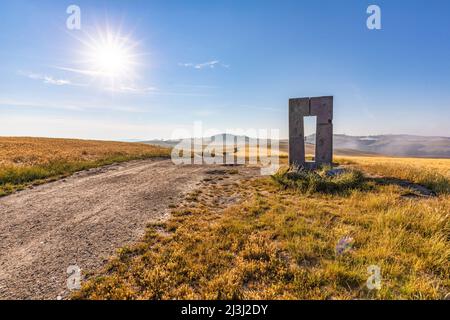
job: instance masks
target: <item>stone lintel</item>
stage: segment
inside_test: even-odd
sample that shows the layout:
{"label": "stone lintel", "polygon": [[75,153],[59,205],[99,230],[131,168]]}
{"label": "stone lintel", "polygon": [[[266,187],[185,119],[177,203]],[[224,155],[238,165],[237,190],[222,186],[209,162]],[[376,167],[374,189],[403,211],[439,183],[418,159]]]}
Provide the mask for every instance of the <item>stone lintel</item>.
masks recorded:
{"label": "stone lintel", "polygon": [[309,116],[310,114],[310,98],[297,98],[293,99],[289,99],[289,111],[293,113],[296,113],[303,116]]}

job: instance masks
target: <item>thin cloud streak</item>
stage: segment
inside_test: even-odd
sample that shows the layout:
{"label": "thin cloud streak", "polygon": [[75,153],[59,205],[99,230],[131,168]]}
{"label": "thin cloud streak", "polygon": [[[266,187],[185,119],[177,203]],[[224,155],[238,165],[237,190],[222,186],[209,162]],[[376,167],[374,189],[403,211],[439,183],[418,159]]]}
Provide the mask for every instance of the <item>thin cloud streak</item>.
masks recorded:
{"label": "thin cloud streak", "polygon": [[123,106],[105,106],[101,103],[98,103],[99,106],[86,105],[75,103],[70,103],[62,102],[57,104],[53,103],[39,102],[33,102],[21,100],[4,99],[0,99],[0,107],[4,107],[9,108],[14,107],[21,108],[44,109],[51,109],[72,111],[83,112],[101,110],[107,110],[121,112],[142,113],[146,113],[150,111],[145,109],[135,107]]}
{"label": "thin cloud streak", "polygon": [[28,73],[23,72],[19,72],[19,74],[20,74],[29,78],[29,79],[42,81],[43,83],[53,85],[60,86],[73,85],[77,85],[66,79],[59,79],[52,76],[35,73],[32,72]]}
{"label": "thin cloud streak", "polygon": [[193,68],[199,70],[207,68],[212,69],[216,68],[217,67],[229,68],[231,66],[224,64],[223,64],[218,60],[211,60],[213,61],[209,61],[202,63],[195,64],[193,63],[179,63],[179,66],[189,68]]}
{"label": "thin cloud streak", "polygon": [[108,76],[110,75],[106,73],[93,70],[89,70],[85,69],[86,70],[81,69],[65,67],[54,67],[59,70],[64,71],[70,72],[83,75],[95,77],[102,76]]}
{"label": "thin cloud streak", "polygon": [[140,87],[132,85],[119,85],[121,86],[113,87],[106,87],[105,90],[117,93],[142,94],[149,94],[158,92],[158,89],[155,87]]}

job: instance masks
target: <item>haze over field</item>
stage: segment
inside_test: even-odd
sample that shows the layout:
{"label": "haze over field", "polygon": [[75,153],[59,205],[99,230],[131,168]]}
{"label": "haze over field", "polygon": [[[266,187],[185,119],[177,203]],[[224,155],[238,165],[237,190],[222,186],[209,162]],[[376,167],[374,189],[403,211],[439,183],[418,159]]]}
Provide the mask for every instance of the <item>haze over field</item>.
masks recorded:
{"label": "haze over field", "polygon": [[[351,155],[355,156],[362,155],[382,155],[393,156],[416,157],[443,158],[450,158],[450,138],[446,137],[428,137],[422,136],[400,135],[359,136],[334,135],[334,153],[337,155]],[[167,147],[175,147],[181,140],[151,140],[143,142],[145,143]],[[306,147],[307,154],[314,154],[315,134],[305,137]],[[220,135],[217,137],[222,138],[225,144],[228,141],[238,140],[238,136],[230,135]],[[286,153],[288,150],[288,140],[280,140],[280,150]],[[216,136],[204,138],[203,143],[207,144],[214,140]],[[240,136],[240,139],[244,139],[247,142],[257,143],[255,139]]]}

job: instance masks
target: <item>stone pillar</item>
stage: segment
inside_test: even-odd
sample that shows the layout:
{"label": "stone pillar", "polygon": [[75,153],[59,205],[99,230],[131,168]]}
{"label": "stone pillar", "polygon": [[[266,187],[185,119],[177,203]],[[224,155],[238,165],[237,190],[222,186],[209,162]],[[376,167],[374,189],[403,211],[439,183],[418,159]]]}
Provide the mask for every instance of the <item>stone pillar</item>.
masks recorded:
{"label": "stone pillar", "polygon": [[[290,99],[289,104],[289,164],[307,167],[315,167],[323,165],[331,165],[333,158],[333,96],[326,97],[304,98]],[[305,158],[304,116],[317,116],[316,147],[315,164],[306,163]]]}
{"label": "stone pillar", "polygon": [[310,103],[309,98],[301,98],[297,99],[291,99],[289,102],[289,164],[294,165],[303,166],[305,163],[305,151],[304,128],[304,117],[309,115],[310,111]]}
{"label": "stone pillar", "polygon": [[322,97],[318,98],[311,98],[310,103],[311,108],[310,111],[310,116],[317,116],[316,141],[315,160],[316,166],[327,165],[331,165],[333,158],[333,97]]}

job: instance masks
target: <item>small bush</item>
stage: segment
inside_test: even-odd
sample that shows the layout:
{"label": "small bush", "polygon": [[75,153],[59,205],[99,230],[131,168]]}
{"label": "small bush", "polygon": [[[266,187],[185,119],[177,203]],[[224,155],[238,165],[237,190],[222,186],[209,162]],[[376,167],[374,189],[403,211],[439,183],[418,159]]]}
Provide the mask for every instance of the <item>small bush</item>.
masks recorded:
{"label": "small bush", "polygon": [[282,169],[272,176],[273,180],[282,187],[286,189],[295,189],[301,192],[308,193],[341,193],[353,189],[357,189],[362,187],[364,182],[364,176],[360,171],[354,170],[346,170],[334,175],[329,174],[330,170],[328,166],[315,171],[307,170],[300,168],[291,167]]}

